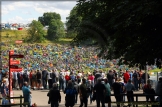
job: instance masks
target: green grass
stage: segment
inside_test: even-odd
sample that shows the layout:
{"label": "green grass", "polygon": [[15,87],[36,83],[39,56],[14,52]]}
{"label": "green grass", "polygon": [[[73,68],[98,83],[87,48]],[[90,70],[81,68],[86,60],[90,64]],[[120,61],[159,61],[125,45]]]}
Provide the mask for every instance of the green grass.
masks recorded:
{"label": "green grass", "polygon": [[[28,34],[27,35],[27,30],[0,30],[1,36],[1,42],[12,44],[15,43],[16,40],[25,40],[23,39],[27,38]],[[57,41],[53,41],[45,40],[45,42],[44,43],[40,43],[45,45],[48,44],[61,44],[59,45],[66,44],[71,44],[69,43],[73,40],[72,39],[66,38],[61,38]]]}

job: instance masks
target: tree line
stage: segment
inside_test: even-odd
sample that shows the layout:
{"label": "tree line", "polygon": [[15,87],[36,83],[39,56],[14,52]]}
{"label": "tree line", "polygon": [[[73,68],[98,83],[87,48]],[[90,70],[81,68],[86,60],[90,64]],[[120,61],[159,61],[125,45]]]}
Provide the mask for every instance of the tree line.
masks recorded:
{"label": "tree line", "polygon": [[73,45],[74,44],[78,45],[87,43],[90,45],[95,45],[99,47],[100,52],[99,56],[110,59],[120,59],[120,64],[127,64],[131,66],[139,66],[143,68],[146,67],[147,64],[152,65],[156,64],[159,68],[162,64],[162,20],[162,16],[161,12],[162,8],[162,0],[133,0],[135,1],[129,0],[122,0],[118,1],[106,0],[78,0],[77,4],[71,11],[66,24],[67,28],[67,35],[74,35]]}
{"label": "tree line", "polygon": [[[43,16],[38,17],[38,21],[34,20],[32,22],[30,25],[30,28],[28,30],[28,38],[25,40],[28,42],[33,42],[31,43],[38,42],[40,43],[43,42],[47,39],[52,41],[57,40],[61,37],[65,37],[65,31],[64,24],[61,20],[61,18],[60,14],[59,14],[55,12],[47,12],[43,14]],[[47,32],[46,33],[44,29],[43,31],[43,27],[47,26],[48,26]]]}

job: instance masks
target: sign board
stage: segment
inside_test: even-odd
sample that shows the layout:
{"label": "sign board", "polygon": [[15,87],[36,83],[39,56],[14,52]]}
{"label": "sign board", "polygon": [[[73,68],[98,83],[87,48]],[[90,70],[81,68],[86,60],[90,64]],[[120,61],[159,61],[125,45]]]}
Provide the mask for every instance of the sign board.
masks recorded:
{"label": "sign board", "polygon": [[11,73],[12,71],[16,71],[19,72],[23,70],[23,68],[20,68],[16,69],[10,68]]}
{"label": "sign board", "polygon": [[16,44],[20,44],[24,41],[20,40],[16,40],[15,42]]}
{"label": "sign board", "polygon": [[10,58],[23,58],[25,56],[23,55],[10,55]]}
{"label": "sign board", "polygon": [[14,50],[10,50],[9,53],[11,55],[15,54],[14,53]]}
{"label": "sign board", "polygon": [[12,60],[11,62],[10,60],[10,65],[20,64],[20,61],[18,60]]}
{"label": "sign board", "polygon": [[14,65],[10,65],[10,68],[17,69],[18,69],[18,66]]}

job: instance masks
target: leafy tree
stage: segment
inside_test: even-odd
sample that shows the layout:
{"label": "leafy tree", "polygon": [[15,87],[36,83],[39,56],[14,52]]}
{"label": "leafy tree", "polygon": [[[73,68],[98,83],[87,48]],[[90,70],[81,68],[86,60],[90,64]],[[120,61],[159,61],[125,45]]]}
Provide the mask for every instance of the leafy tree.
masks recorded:
{"label": "leafy tree", "polygon": [[[155,58],[162,59],[162,40],[161,36],[162,26],[162,16],[161,12],[162,8],[162,0],[151,1],[145,0],[140,1],[122,0],[118,1],[104,0],[90,0],[92,1],[79,0],[77,6],[77,10],[76,14],[82,17],[82,20],[76,30],[77,31],[77,35],[73,42],[80,43],[88,39],[93,39],[100,48],[100,52],[99,56],[105,56],[106,53],[106,58],[113,59],[120,58],[120,62],[134,66],[138,62],[141,66],[145,66],[147,61],[149,65],[155,63]],[[160,61],[159,63],[157,59],[157,65],[160,65]]]}
{"label": "leafy tree", "polygon": [[52,19],[49,25],[48,31],[47,32],[47,36],[49,40],[57,40],[61,37],[65,37],[65,31],[63,22],[60,20],[58,20]]}
{"label": "leafy tree", "polygon": [[47,12],[42,15],[44,16],[38,17],[38,21],[40,21],[43,26],[48,26],[49,25],[51,20],[53,19],[57,20],[61,20],[61,18],[60,14],[59,14],[55,12]]}
{"label": "leafy tree", "polygon": [[76,30],[80,23],[82,19],[82,17],[78,15],[77,14],[77,6],[75,6],[70,12],[70,14],[67,18],[66,24],[67,30],[67,35],[65,36],[72,38],[76,37],[77,33],[77,31]]}
{"label": "leafy tree", "polygon": [[30,27],[27,32],[29,36],[28,37],[26,41],[29,42],[33,42],[31,43],[35,42],[39,42],[40,43],[45,41],[45,31],[43,30],[43,26],[40,22],[40,21],[33,20],[31,24],[30,23]]}

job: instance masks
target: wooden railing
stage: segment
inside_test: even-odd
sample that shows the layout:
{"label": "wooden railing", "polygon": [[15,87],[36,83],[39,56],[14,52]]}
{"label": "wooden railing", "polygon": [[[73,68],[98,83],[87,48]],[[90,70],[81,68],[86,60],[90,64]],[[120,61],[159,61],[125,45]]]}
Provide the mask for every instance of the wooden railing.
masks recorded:
{"label": "wooden railing", "polygon": [[162,95],[152,94],[135,94],[131,95],[127,94],[121,94],[117,95],[111,94],[111,96],[125,96],[125,97],[129,96],[133,96],[133,99],[135,96],[135,100],[132,102],[124,101],[118,102],[114,101],[116,102],[112,102],[110,103],[115,103],[119,105],[122,104],[127,104],[136,105],[136,107],[138,107],[138,105],[147,105],[145,106],[152,105],[158,105],[161,103],[157,101],[139,101],[139,99],[137,98],[141,97],[145,97],[146,99],[146,96],[155,96],[153,97],[158,96],[162,96]]}
{"label": "wooden railing", "polygon": [[[20,103],[15,103],[13,104],[9,103],[8,105],[4,105],[0,104],[0,107],[2,107],[5,106],[3,107],[8,106],[6,107],[10,106],[8,107],[12,106],[16,106],[20,105],[20,107],[24,106],[22,105],[27,105],[27,103],[24,104],[23,101],[24,98],[21,94],[20,97],[7,97],[6,100],[7,98],[10,102],[10,99],[20,99]],[[0,98],[0,99],[2,103],[2,99],[4,98]]]}

